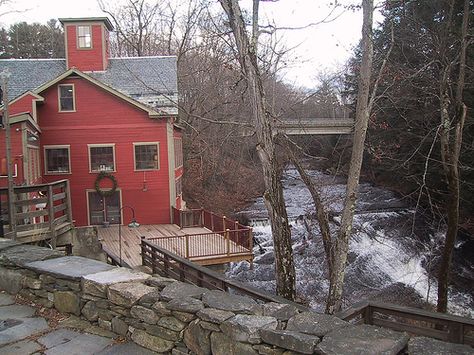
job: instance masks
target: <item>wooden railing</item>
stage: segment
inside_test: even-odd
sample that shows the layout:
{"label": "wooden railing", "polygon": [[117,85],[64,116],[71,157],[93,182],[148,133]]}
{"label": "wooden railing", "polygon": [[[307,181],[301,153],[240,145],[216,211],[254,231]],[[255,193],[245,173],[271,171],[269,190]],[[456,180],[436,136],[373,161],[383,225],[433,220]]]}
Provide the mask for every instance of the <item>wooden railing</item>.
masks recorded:
{"label": "wooden railing", "polygon": [[72,228],[72,217],[71,208],[70,189],[68,180],[62,180],[47,184],[20,186],[14,186],[14,201],[13,222],[8,219],[8,192],[7,188],[0,188],[0,196],[4,236],[16,239],[21,242],[32,242],[41,240],[50,239],[53,247],[56,247],[56,237],[68,230]]}
{"label": "wooden railing", "polygon": [[149,238],[147,240],[160,247],[170,251],[181,257],[192,260],[195,259],[216,256],[225,256],[248,255],[252,253],[251,236],[251,230],[246,229],[244,230],[239,230],[204,233],[200,234],[194,234],[179,236],[174,236],[154,238]]}
{"label": "wooden railing", "polygon": [[113,252],[106,246],[102,244],[102,250],[104,253],[107,259],[107,263],[114,266],[119,266],[126,267],[131,269],[132,268],[126,261],[122,260]]}
{"label": "wooden railing", "polygon": [[[201,227],[206,228],[213,233],[191,235],[184,237],[169,237],[169,245],[177,244],[176,251],[180,256],[188,258],[186,254],[193,258],[192,251],[187,252],[189,249],[189,237],[194,237],[193,241],[198,241],[197,245],[202,245],[209,240],[215,240],[215,248],[213,245],[210,256],[215,255],[244,253],[243,248],[247,254],[253,250],[253,236],[251,228],[231,219],[216,214],[203,209],[199,209],[179,210],[173,207],[173,223],[182,228]],[[166,244],[166,241],[161,242]]]}
{"label": "wooden railing", "polygon": [[399,331],[405,331],[411,334],[430,337],[449,342],[467,344],[474,346],[474,319],[439,313],[431,312],[424,310],[370,301],[365,301],[337,314],[338,317],[355,324],[370,324],[392,329]]}
{"label": "wooden railing", "polygon": [[299,304],[287,300],[281,297],[268,294],[226,278],[222,275],[207,268],[200,266],[177,255],[162,247],[156,245],[143,237],[141,238],[141,246],[142,264],[151,268],[153,273],[157,273],[163,276],[172,278],[210,289],[215,289],[248,296],[256,300],[267,302],[274,302],[291,304],[302,310],[307,310],[307,308]]}

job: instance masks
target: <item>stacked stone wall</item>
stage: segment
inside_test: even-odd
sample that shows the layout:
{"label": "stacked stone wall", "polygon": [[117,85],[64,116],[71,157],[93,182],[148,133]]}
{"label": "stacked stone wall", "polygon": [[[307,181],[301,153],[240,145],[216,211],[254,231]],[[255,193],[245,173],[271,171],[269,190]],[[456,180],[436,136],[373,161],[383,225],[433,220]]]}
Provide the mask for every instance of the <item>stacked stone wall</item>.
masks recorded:
{"label": "stacked stone wall", "polygon": [[17,294],[48,307],[54,307],[60,312],[73,314],[101,327],[125,337],[146,348],[160,353],[179,354],[216,354],[221,355],[244,354],[375,354],[397,354],[405,350],[409,339],[407,334],[366,325],[353,325],[336,317],[310,312],[302,312],[292,305],[275,303],[260,304],[249,298],[199,287],[156,275],[152,275],[124,268],[119,268],[98,261],[75,256],[63,256],[58,252],[31,246],[19,246],[14,243],[0,240],[0,289],[13,294]]}

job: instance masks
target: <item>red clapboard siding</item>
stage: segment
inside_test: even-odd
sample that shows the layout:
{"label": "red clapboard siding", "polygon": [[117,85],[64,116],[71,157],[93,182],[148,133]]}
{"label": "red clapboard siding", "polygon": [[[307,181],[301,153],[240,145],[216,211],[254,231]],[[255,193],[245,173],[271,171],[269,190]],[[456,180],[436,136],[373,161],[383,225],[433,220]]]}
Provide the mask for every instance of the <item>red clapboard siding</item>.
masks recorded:
{"label": "red clapboard siding", "polygon": [[[106,91],[83,79],[77,78],[64,79],[60,84],[69,83],[74,84],[76,112],[58,112],[58,88],[56,84],[40,94],[45,98],[44,104],[38,107],[38,118],[42,130],[41,143],[42,166],[44,171],[44,145],[70,145],[71,174],[57,175],[43,175],[46,182],[66,178],[70,179],[71,187],[73,216],[78,226],[88,225],[86,190],[93,190],[97,173],[89,173],[89,163],[88,144],[115,144],[115,166],[116,172],[112,173],[116,178],[122,195],[122,205],[130,206],[135,209],[137,221],[142,224],[170,223],[169,179],[167,147],[166,119],[150,119],[147,113]],[[160,169],[156,171],[134,171],[134,142],[159,142],[159,155]],[[128,223],[131,217],[129,209],[123,209],[124,223]]]}
{"label": "red clapboard siding", "polygon": [[77,48],[77,24],[67,24],[65,26],[67,53],[68,68],[72,68],[74,67],[82,71],[101,71],[107,69],[104,66],[104,46],[105,40],[103,26],[102,24],[91,24],[92,40],[92,48],[82,49]]}
{"label": "red clapboard siding", "polygon": [[15,114],[27,112],[33,115],[32,110],[33,100],[37,99],[33,96],[29,94],[28,94],[23,97],[13,103],[13,104],[9,105],[9,114],[11,115],[15,115]]}
{"label": "red clapboard siding", "polygon": [[[14,180],[14,184],[21,184],[24,182],[23,167],[23,154],[22,135],[22,131],[16,131],[17,128],[21,129],[21,124],[15,124],[11,126],[11,153],[13,164],[17,164],[18,176]],[[6,143],[5,130],[0,128],[0,162],[2,159],[6,159]],[[8,184],[7,177],[0,177],[0,187],[6,187]]]}

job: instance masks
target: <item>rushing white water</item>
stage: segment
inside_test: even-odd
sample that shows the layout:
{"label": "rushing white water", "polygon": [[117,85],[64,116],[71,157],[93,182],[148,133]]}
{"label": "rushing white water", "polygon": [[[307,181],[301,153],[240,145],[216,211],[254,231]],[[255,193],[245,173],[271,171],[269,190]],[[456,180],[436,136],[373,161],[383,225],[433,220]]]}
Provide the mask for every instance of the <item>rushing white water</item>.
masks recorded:
{"label": "rushing white water", "polygon": [[[354,219],[354,232],[350,242],[350,250],[345,282],[345,306],[369,298],[406,305],[419,306],[427,302],[433,305],[436,303],[437,289],[436,281],[427,270],[435,258],[437,248],[443,233],[427,226],[415,229],[413,223],[413,211],[391,192],[362,183],[357,208],[358,212]],[[328,288],[325,259],[317,225],[310,220],[310,229],[313,239],[309,238],[307,228],[299,221],[292,222],[292,235],[297,281],[297,292],[301,298],[316,310],[322,310]],[[273,245],[270,226],[265,221],[266,211],[261,198],[244,213],[251,218],[260,222],[254,225],[254,233],[264,251],[257,245],[254,250],[256,255],[254,270],[249,270],[247,263],[234,263],[228,272],[229,276],[270,292],[274,292],[275,288]],[[284,175],[285,197],[290,218],[294,220],[298,217],[314,210],[310,195],[294,169],[288,169]],[[449,301],[449,312],[474,317],[474,303],[472,291],[472,279],[474,268],[470,260],[466,265],[462,265],[465,275],[471,282],[471,286],[467,285],[460,290],[455,288],[450,290]],[[312,170],[311,175],[322,183],[323,194],[332,211],[341,211],[345,186],[342,181]],[[463,243],[457,243],[456,248],[462,248]],[[331,225],[332,229],[336,230],[337,226]]]}

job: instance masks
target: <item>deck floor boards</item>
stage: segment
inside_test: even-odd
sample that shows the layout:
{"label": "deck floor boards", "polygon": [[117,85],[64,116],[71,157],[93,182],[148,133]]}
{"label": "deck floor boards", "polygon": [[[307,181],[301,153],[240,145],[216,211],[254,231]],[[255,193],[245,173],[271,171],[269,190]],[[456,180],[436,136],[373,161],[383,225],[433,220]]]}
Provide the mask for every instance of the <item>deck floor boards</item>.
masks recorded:
{"label": "deck floor boards", "polygon": [[[209,234],[204,236],[195,236],[189,238],[189,259],[202,264],[223,263],[231,261],[247,260],[251,260],[251,251],[231,241],[229,243],[231,252],[228,256],[226,252],[226,242],[224,236],[215,233],[210,235],[211,231],[202,227],[180,228],[176,225],[172,224],[163,224],[159,225],[142,225],[137,228],[130,228],[127,226],[121,226],[122,244],[122,259],[133,267],[138,266],[142,264],[141,255],[141,236],[148,240],[152,238],[154,243],[184,258],[186,247],[185,238],[171,238],[174,237],[188,235]],[[98,236],[100,241],[112,252],[118,257],[120,256],[119,239],[119,230],[118,225],[112,225],[108,227],[98,227]]]}

